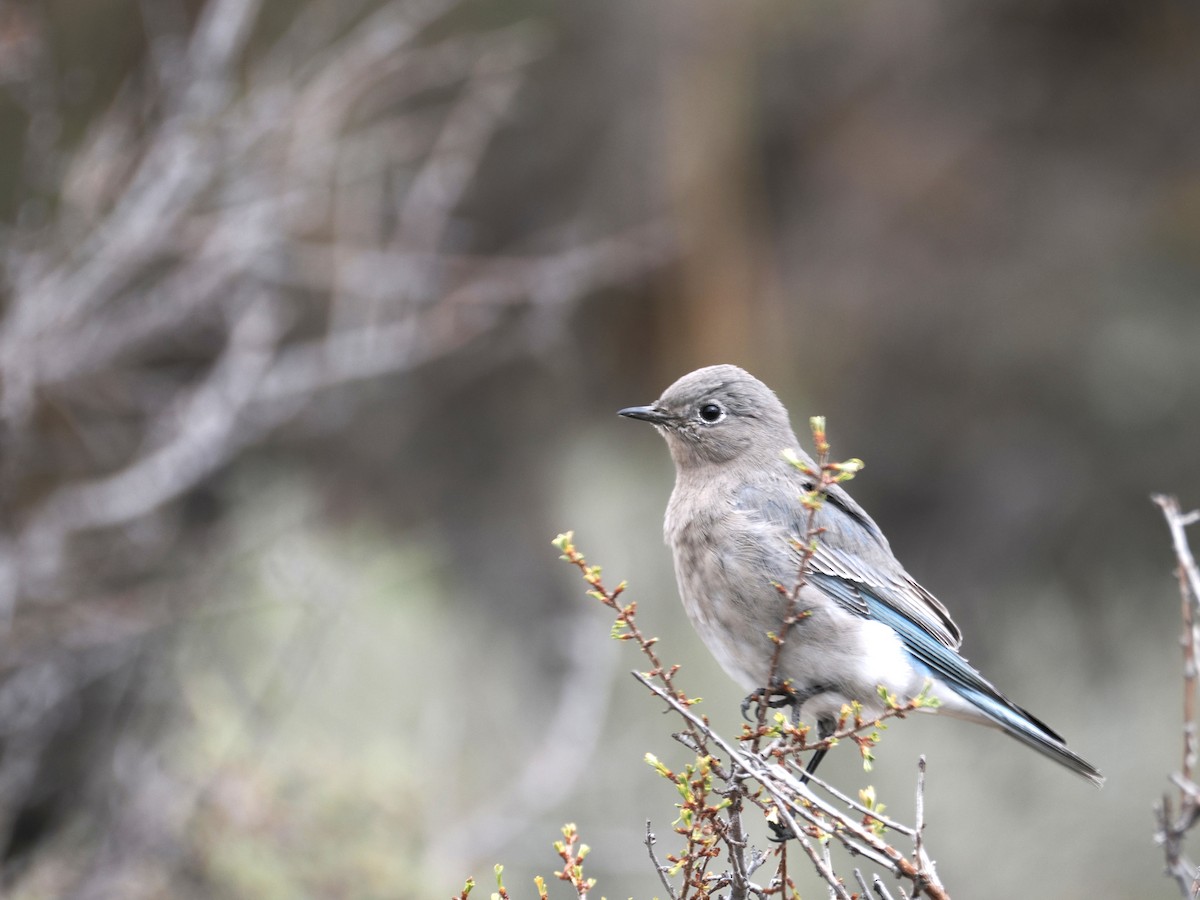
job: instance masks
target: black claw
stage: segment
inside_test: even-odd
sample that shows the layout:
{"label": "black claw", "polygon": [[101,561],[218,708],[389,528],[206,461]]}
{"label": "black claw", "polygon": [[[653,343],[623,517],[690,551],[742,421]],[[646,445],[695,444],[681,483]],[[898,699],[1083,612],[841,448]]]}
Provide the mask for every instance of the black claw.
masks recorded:
{"label": "black claw", "polygon": [[745,720],[752,723],[756,720],[749,715],[749,710],[752,703],[758,703],[758,692],[752,692],[743,699],[740,706],[742,715]]}
{"label": "black claw", "polygon": [[794,691],[786,686],[774,689],[762,688],[748,694],[741,702],[741,711],[744,719],[752,723],[757,719],[749,715],[750,706],[764,705],[769,709],[775,709],[787,706],[793,706],[798,709],[798,697]]}

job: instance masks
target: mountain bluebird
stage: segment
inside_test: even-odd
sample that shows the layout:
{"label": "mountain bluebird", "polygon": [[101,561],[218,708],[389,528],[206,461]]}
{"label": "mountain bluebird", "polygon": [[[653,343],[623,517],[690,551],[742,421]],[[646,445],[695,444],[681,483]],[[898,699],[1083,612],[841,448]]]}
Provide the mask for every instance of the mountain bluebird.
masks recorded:
{"label": "mountain bluebird", "polygon": [[996,727],[1098,785],[1104,781],[1097,769],[1067,748],[1061,736],[1003,696],[957,653],[962,635],[941,603],[910,576],[894,556],[878,526],[840,486],[830,486],[817,515],[818,545],[796,608],[804,614],[788,632],[772,685],[766,684],[775,647],[770,634],[779,634],[788,603],[774,585],[792,586],[798,578],[801,555],[795,542],[805,537],[808,516],[800,495],[813,488],[813,479],[790,464],[782,454],[790,449],[815,472],[816,466],[800,447],[783,406],[770,389],[739,367],[721,364],[694,371],[674,383],[655,404],[620,410],[620,415],[651,422],[666,440],[676,468],[676,482],[665,517],[665,537],[673,552],[677,580],[684,607],[697,632],[729,675],[748,691],[773,691],[786,681],[796,712],[816,721],[823,736],[831,732],[845,704],[857,700],[867,718],[885,712],[880,687],[906,703],[926,691],[940,702],[929,710]]}

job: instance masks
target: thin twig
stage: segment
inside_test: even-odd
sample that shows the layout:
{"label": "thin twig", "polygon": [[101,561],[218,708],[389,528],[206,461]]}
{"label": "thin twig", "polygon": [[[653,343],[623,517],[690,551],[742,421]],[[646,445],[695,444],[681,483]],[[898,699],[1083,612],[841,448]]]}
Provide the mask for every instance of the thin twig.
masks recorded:
{"label": "thin twig", "polygon": [[816,871],[830,888],[831,895],[839,900],[852,900],[851,896],[827,862],[824,856],[817,852],[803,830],[787,808],[780,806],[779,813],[784,822],[792,832],[794,838],[809,858]]}
{"label": "thin twig", "polygon": [[537,728],[538,740],[525,755],[525,763],[505,780],[505,789],[477,803],[473,809],[457,810],[453,825],[441,817],[430,822],[428,832],[435,835],[424,852],[432,861],[452,860],[463,846],[470,846],[481,859],[493,855],[548,809],[558,805],[590,764],[603,734],[602,723],[607,713],[615,680],[612,676],[616,656],[607,645],[598,646],[589,636],[591,619],[581,614],[564,623],[558,638],[569,651],[564,657],[570,661],[559,681],[559,692],[554,708]]}
{"label": "thin twig", "polygon": [[[830,872],[834,871],[833,865],[831,841],[825,840],[823,843],[823,860],[825,864],[825,868]],[[834,885],[829,885],[829,895],[831,899],[837,896]]]}
{"label": "thin twig", "polygon": [[[802,618],[799,606],[801,593],[807,584],[818,537],[823,530],[817,526],[817,513],[825,496],[824,492],[834,481],[826,467],[830,448],[826,440],[823,427],[818,430],[815,418],[813,430],[816,454],[816,470],[809,473],[816,481],[810,494],[805,500],[807,511],[803,540],[797,543],[800,555],[795,582],[789,591],[779,585],[775,586],[785,599],[784,613],[778,633],[772,636],[774,645],[762,696],[756,711],[757,730],[752,747],[754,753],[758,753],[761,733],[766,724],[768,702],[775,691],[780,690],[789,693],[789,689],[778,681],[779,668],[785,643],[792,627]],[[793,720],[798,721],[800,710],[797,704],[793,709]]]}
{"label": "thin twig", "polygon": [[1182,515],[1176,498],[1156,494],[1153,499],[1162,509],[1168,523],[1177,560],[1177,574],[1180,585],[1183,632],[1181,642],[1184,654],[1184,705],[1183,712],[1184,746],[1181,775],[1184,782],[1193,782],[1197,753],[1197,662],[1200,657],[1200,642],[1195,623],[1196,604],[1200,598],[1200,575],[1185,533],[1186,522],[1196,520],[1197,512]]}
{"label": "thin twig", "polygon": [[917,833],[915,828],[903,824],[875,810],[871,810],[864,804],[848,796],[814,773],[807,772],[796,760],[788,759],[787,766],[807,776],[808,780],[830,794],[836,799],[845,803],[853,809],[876,820],[891,830],[913,838]]}
{"label": "thin twig", "polygon": [[1168,874],[1175,880],[1183,897],[1190,900],[1200,895],[1200,870],[1182,853],[1185,835],[1200,819],[1200,791],[1194,780],[1197,757],[1197,662],[1200,657],[1200,638],[1196,625],[1196,608],[1200,598],[1200,574],[1188,542],[1185,528],[1200,518],[1199,512],[1181,513],[1177,497],[1157,494],[1151,498],[1162,510],[1172,537],[1181,602],[1183,667],[1183,748],[1181,772],[1171,779],[1179,788],[1179,815],[1173,815],[1170,797],[1166,793],[1155,809],[1157,824],[1156,841],[1163,846]]}
{"label": "thin twig", "polygon": [[[686,706],[639,672],[633,672],[634,677],[691,723],[693,729],[724,751],[733,765],[742,767],[757,780],[776,803],[780,816],[796,836],[820,873],[822,869],[820,857],[811,846],[804,843],[802,832],[793,814],[798,815],[822,831],[832,830],[835,837],[853,853],[860,853],[881,865],[923,887],[936,900],[948,900],[949,895],[933,871],[917,867],[897,850],[852,819],[823,802],[781,766],[770,764],[756,756],[737,749],[717,733]],[[835,821],[838,827],[834,829],[830,821],[820,819],[810,808],[815,807]],[[797,797],[803,797],[803,802],[797,802]]]}
{"label": "thin twig", "polygon": [[729,849],[729,854],[732,876],[730,900],[743,900],[748,894],[749,878],[745,858],[747,842],[742,820],[744,808],[745,789],[741,779],[735,777],[726,794],[730,803],[727,812],[727,832],[724,836],[726,845]]}
{"label": "thin twig", "polygon": [[914,864],[921,870],[932,870],[932,863],[926,856],[923,846],[923,833],[925,825],[924,816],[924,796],[926,769],[926,758],[923,754],[919,757],[916,790],[914,820]]}
{"label": "thin twig", "polygon": [[856,880],[863,891],[864,895],[869,892],[870,889],[862,872],[858,867],[855,867],[853,871]]}
{"label": "thin twig", "polygon": [[651,821],[646,819],[646,835],[644,843],[647,848],[650,858],[663,886],[671,900],[679,900],[667,876],[668,868],[663,866],[657,858],[654,849],[656,838],[651,829]]}

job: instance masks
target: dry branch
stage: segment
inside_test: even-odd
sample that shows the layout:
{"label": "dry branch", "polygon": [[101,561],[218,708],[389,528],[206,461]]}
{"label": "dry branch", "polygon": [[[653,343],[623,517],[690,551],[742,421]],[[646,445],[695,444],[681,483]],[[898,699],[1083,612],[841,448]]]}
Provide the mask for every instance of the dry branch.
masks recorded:
{"label": "dry branch", "polygon": [[[573,212],[538,253],[477,254],[463,237],[463,210],[546,42],[540,30],[523,25],[475,33],[430,27],[455,8],[456,0],[313,0],[284,6],[294,18],[262,28],[263,0],[213,0],[193,5],[194,23],[154,0],[142,0],[147,56],[106,108],[96,110],[77,146],[47,145],[47,129],[30,129],[25,150],[29,199],[14,222],[0,227],[0,488],[6,500],[0,524],[0,626],[10,639],[0,649],[0,700],[8,686],[44,685],[29,720],[13,718],[0,759],[0,846],[10,831],[58,721],[55,713],[87,688],[90,669],[75,663],[82,639],[72,622],[88,618],[106,595],[119,594],[123,635],[149,633],[171,620],[181,564],[161,565],[183,546],[192,564],[205,531],[189,519],[186,503],[260,444],[291,440],[280,427],[321,407],[327,391],[390,376],[473,350],[500,334],[521,354],[539,353],[578,302],[598,291],[635,281],[673,256],[669,235],[654,222],[608,226]],[[597,663],[569,673],[542,757],[567,781],[592,741],[578,717],[603,706]],[[61,121],[51,44],[31,28],[27,53],[0,61],[0,85],[16,96],[32,122]],[[486,807],[467,823],[484,846],[494,835]],[[139,589],[166,569],[177,582],[165,592]]]}
{"label": "dry branch", "polygon": [[1170,532],[1176,560],[1176,572],[1180,590],[1182,631],[1180,641],[1183,653],[1183,741],[1181,771],[1170,778],[1178,788],[1177,809],[1173,809],[1170,795],[1166,792],[1155,809],[1157,827],[1155,839],[1163,848],[1167,872],[1176,882],[1183,898],[1193,900],[1200,895],[1200,869],[1184,855],[1183,845],[1187,834],[1200,819],[1200,789],[1194,780],[1197,760],[1197,664],[1200,659],[1200,617],[1197,613],[1200,600],[1200,574],[1188,542],[1186,528],[1200,519],[1200,510],[1182,514],[1177,497],[1156,494],[1152,498],[1162,511]]}

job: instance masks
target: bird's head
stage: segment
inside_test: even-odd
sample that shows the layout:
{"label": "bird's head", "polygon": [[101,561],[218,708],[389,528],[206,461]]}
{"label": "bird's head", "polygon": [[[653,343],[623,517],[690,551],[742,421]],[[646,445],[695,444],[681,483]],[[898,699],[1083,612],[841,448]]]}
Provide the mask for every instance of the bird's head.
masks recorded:
{"label": "bird's head", "polygon": [[783,449],[796,446],[786,411],[776,396],[768,387],[741,368],[731,365],[715,365],[691,372],[672,384],[654,404],[620,409],[619,415],[651,422],[665,438],[677,467],[681,470],[732,461],[764,453],[776,460]]}

